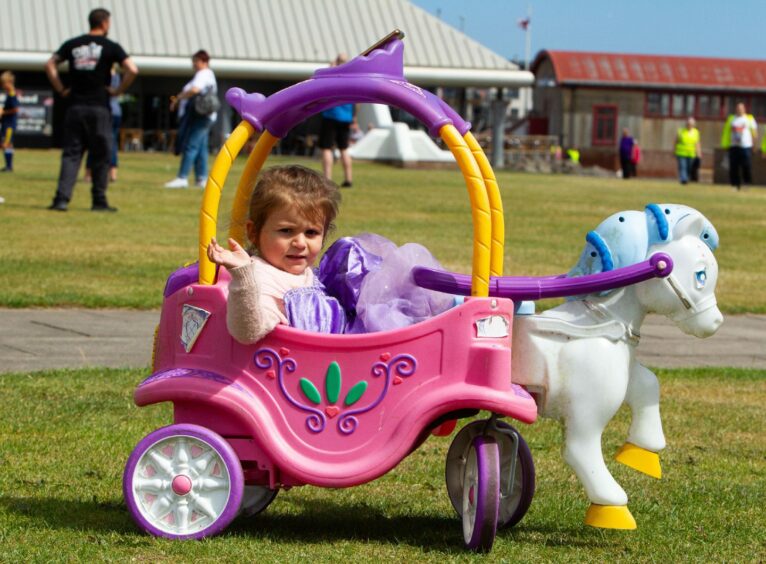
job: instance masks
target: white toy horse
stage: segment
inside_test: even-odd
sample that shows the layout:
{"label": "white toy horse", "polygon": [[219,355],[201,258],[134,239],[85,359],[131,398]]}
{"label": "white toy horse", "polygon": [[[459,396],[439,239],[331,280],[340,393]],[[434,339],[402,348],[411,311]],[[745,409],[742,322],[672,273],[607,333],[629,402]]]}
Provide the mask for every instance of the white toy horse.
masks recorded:
{"label": "white toy horse", "polygon": [[656,375],[636,360],[635,350],[640,338],[640,327],[647,313],[663,314],[673,320],[684,332],[700,337],[711,336],[724,321],[714,298],[718,269],[710,244],[702,239],[712,226],[699,212],[692,210],[672,225],[671,231],[659,241],[650,242],[644,259],[661,250],[672,258],[674,267],[668,278],[657,278],[601,295],[593,295],[569,302],[538,315],[516,316],[513,327],[512,372],[514,382],[525,386],[537,396],[540,415],[560,420],[565,428],[564,460],[574,469],[591,502],[584,521],[589,525],[607,528],[634,529],[637,524],[627,507],[627,495],[606,468],[601,448],[601,433],[624,401],[631,407],[632,419],[627,441],[617,454],[617,461],[659,479],[661,472],[658,452],[666,446],[659,411],[659,385]]}

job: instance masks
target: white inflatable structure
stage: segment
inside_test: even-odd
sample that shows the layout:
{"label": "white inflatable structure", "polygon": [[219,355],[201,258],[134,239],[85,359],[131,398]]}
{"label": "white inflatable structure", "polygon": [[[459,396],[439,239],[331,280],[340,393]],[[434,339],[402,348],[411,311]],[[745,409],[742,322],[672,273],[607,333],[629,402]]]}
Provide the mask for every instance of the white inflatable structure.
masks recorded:
{"label": "white inflatable structure", "polygon": [[380,160],[405,165],[420,162],[440,162],[447,163],[454,162],[454,158],[449,150],[441,150],[425,131],[411,130],[407,124],[400,122],[393,122],[390,111],[388,106],[380,104],[360,104],[357,120],[360,125],[367,130],[364,136],[349,149],[349,153],[353,159],[372,160]]}

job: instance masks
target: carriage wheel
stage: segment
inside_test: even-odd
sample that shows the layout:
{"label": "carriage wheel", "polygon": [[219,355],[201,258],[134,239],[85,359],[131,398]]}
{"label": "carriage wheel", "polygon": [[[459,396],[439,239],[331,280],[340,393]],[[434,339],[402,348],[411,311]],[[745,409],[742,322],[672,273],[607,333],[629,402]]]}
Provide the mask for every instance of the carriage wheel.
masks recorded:
{"label": "carriage wheel", "polygon": [[243,489],[243,475],[239,459],[228,442],[217,434],[203,427],[189,424],[166,426],[153,432],[140,441],[129,457],[123,477],[123,490],[129,512],[140,527],[152,535],[175,539],[198,539],[220,533],[236,516],[241,504]]}
{"label": "carriage wheel", "polygon": [[257,485],[245,485],[243,493],[241,506],[239,512],[242,516],[249,517],[254,516],[266,509],[276,497],[279,490]]}
{"label": "carriage wheel", "polygon": [[535,490],[535,469],[531,452],[525,440],[517,433],[519,439],[516,464],[512,483],[508,484],[513,462],[513,444],[508,432],[515,432],[515,428],[501,420],[495,423],[503,432],[487,427],[486,420],[472,422],[467,425],[455,436],[447,455],[445,474],[448,493],[451,502],[458,515],[462,517],[463,478],[468,450],[474,437],[484,434],[494,437],[500,449],[500,505],[498,519],[498,528],[511,527],[515,525],[524,517],[530,506]]}
{"label": "carriage wheel", "polygon": [[467,455],[463,479],[462,516],[464,539],[467,547],[475,551],[488,552],[492,547],[496,533],[499,503],[499,452],[497,444],[492,437],[478,436],[473,439]]}

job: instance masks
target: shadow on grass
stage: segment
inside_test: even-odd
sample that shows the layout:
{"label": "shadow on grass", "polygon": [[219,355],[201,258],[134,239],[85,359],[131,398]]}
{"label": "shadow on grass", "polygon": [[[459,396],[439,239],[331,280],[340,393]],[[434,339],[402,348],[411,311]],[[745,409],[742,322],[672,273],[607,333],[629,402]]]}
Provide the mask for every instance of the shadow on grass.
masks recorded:
{"label": "shadow on grass", "polygon": [[[404,544],[426,550],[451,552],[464,550],[461,521],[454,514],[442,515],[415,514],[390,516],[378,509],[363,503],[336,503],[326,500],[304,500],[297,503],[302,507],[299,513],[289,514],[266,511],[258,516],[237,518],[224,532],[246,537],[287,543],[316,544],[344,541],[354,541],[396,545]],[[129,536],[131,544],[143,544],[142,539],[149,543],[152,537],[139,531],[122,502],[76,501],[51,498],[3,497],[0,502],[3,511],[18,518],[17,524],[24,529],[47,528],[76,531],[95,535],[115,533]],[[580,526],[570,529],[555,525],[530,526],[523,523],[518,528],[498,530],[497,539],[519,544],[577,547],[581,546],[596,547],[608,545],[608,540],[598,535],[585,534]]]}
{"label": "shadow on grass", "polygon": [[136,530],[124,504],[111,502],[68,500],[49,498],[17,497],[3,496],[0,500],[0,508],[7,513],[15,515],[21,520],[25,521],[24,528],[33,528],[37,522],[43,527],[49,527],[59,529],[70,529],[95,533],[127,533]]}
{"label": "shadow on grass", "polygon": [[[275,541],[306,544],[339,541],[371,541],[383,544],[405,544],[427,550],[452,552],[465,550],[461,522],[457,515],[451,512],[443,515],[421,514],[388,515],[382,511],[363,503],[335,503],[324,500],[297,501],[302,510],[295,514],[278,514],[267,511],[254,517],[240,517],[228,528],[233,532],[259,538],[266,538]],[[539,526],[524,525],[523,521],[515,528],[498,530],[497,539],[520,544],[541,545],[541,541],[547,546],[606,547],[609,541],[578,526],[570,529],[555,524]]]}
{"label": "shadow on grass", "polygon": [[240,517],[228,528],[233,532],[257,538],[266,538],[274,541],[294,543],[323,543],[339,541],[371,541],[384,544],[404,544],[425,549],[446,550],[463,550],[461,523],[457,518],[449,515],[413,514],[392,515],[364,503],[337,503],[326,500],[292,500],[300,506],[300,512],[289,514],[268,511],[253,517]]}

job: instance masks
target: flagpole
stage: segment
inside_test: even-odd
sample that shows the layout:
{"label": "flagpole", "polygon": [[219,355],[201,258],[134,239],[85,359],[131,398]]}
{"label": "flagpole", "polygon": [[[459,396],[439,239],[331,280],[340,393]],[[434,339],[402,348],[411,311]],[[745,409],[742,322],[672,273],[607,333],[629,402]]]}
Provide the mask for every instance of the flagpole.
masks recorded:
{"label": "flagpole", "polygon": [[[527,4],[527,24],[525,27],[525,70],[530,71],[531,44],[531,23],[532,9],[531,4]],[[529,90],[529,95],[525,97],[526,106],[525,113],[528,113],[531,109],[532,104],[531,87]]]}

